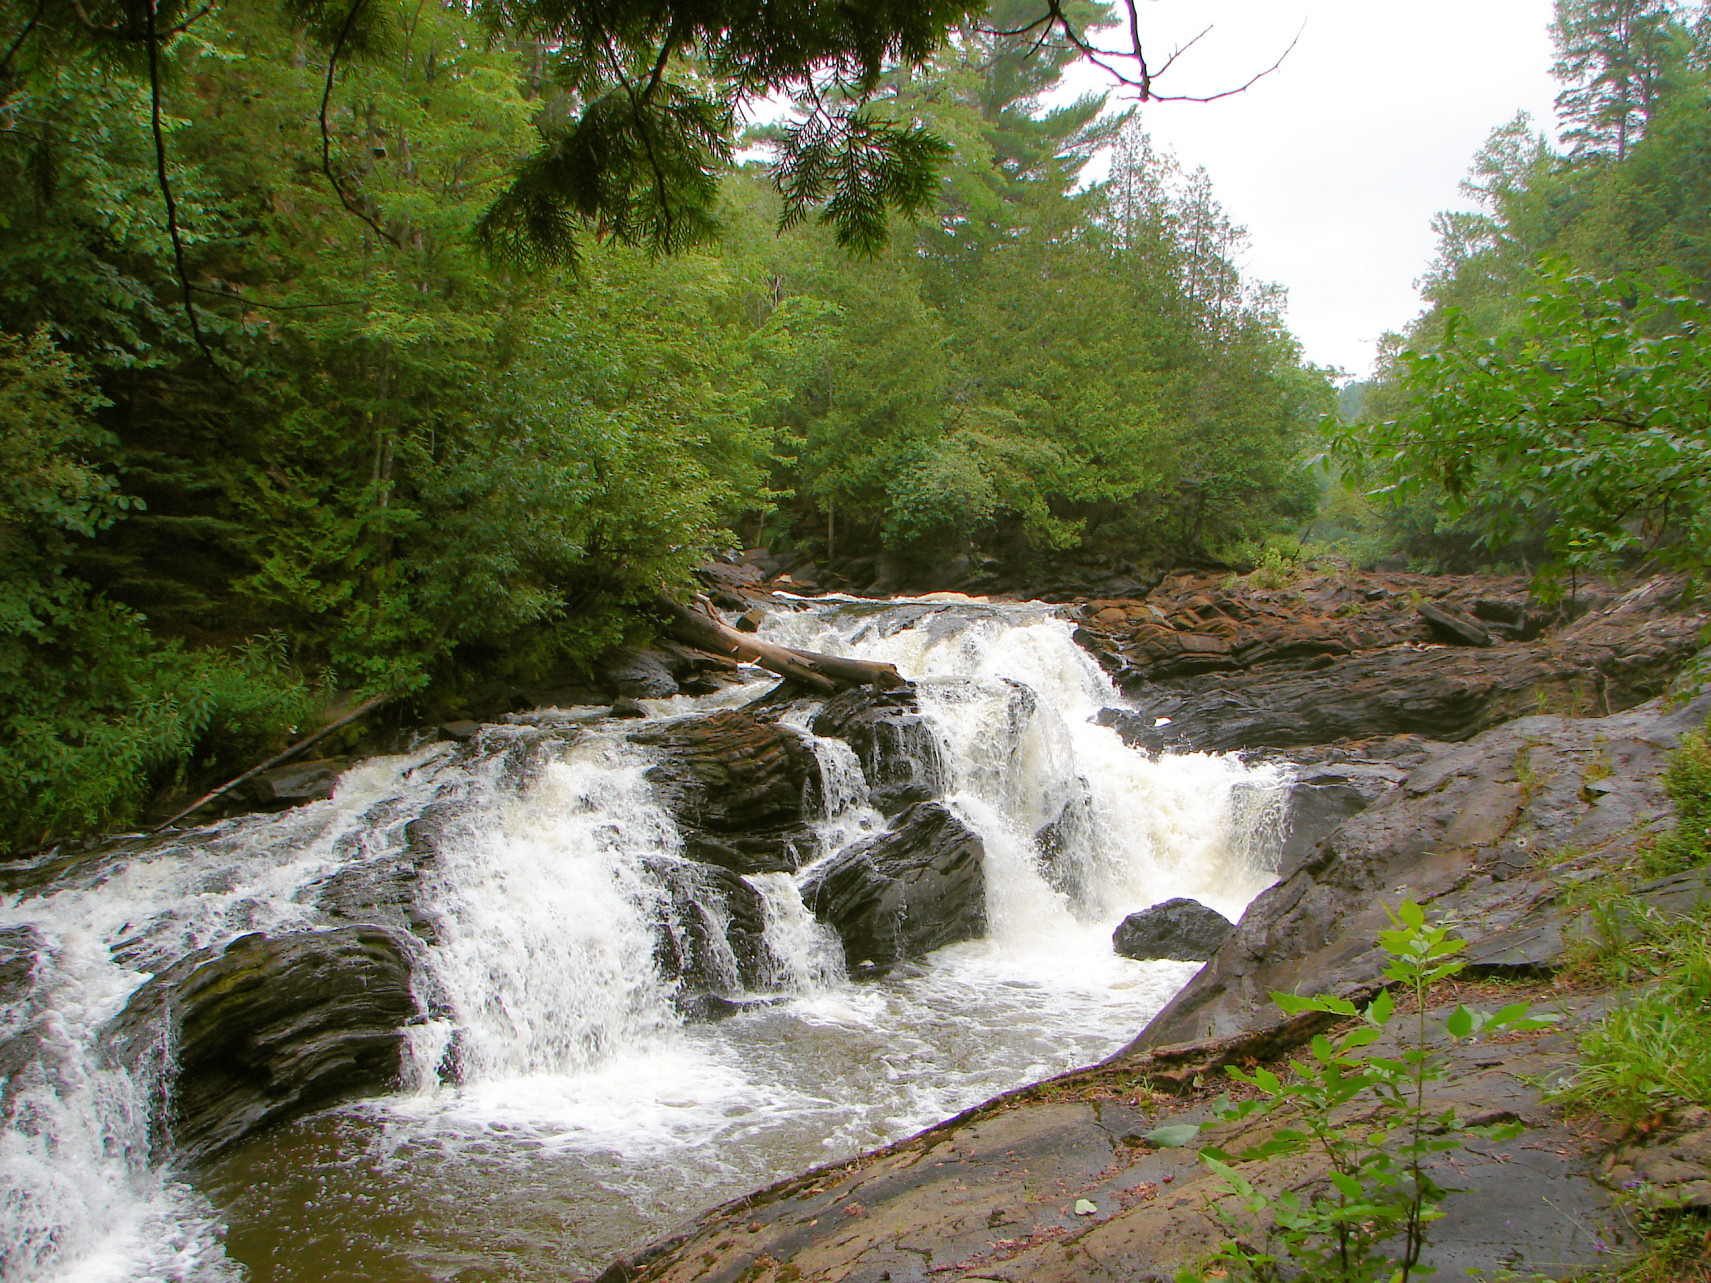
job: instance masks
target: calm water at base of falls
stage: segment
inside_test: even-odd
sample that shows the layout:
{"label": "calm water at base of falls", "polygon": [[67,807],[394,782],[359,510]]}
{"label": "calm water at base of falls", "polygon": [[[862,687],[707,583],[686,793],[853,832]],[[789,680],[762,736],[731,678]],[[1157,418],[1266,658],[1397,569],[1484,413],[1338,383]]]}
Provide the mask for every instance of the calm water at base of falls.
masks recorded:
{"label": "calm water at base of falls", "polygon": [[[621,739],[627,727],[545,712],[489,732],[473,758],[440,747],[356,767],[332,800],[278,816],[241,817],[68,881],[49,894],[0,899],[0,930],[28,925],[48,941],[32,1015],[52,1045],[0,1129],[0,1280],[557,1280],[576,1279],[726,1197],[908,1134],[1001,1091],[1102,1058],[1129,1039],[1196,969],[1195,964],[1127,961],[1112,954],[1110,931],[1129,910],[1190,894],[1233,916],[1271,879],[1288,773],[1198,754],[1148,761],[1090,719],[1121,699],[1048,608],[924,599],[900,603],[820,602],[772,616],[762,635],[793,645],[894,662],[913,679],[942,743],[948,802],[986,841],[988,937],[943,949],[874,983],[845,979],[835,938],[805,915],[788,875],[751,878],[766,898],[774,979],[762,1003],[718,1022],[681,1025],[652,966],[651,920],[664,910],[650,870],[677,857],[677,832],[641,777],[652,759]],[[407,820],[454,798],[423,897],[438,925],[422,990],[447,1015],[413,1030],[418,1082],[412,1089],[279,1126],[192,1173],[157,1172],[140,1159],[144,1087],[101,1067],[91,1034],[140,982],[180,953],[249,931],[313,927],[312,886],[340,866],[399,849]],[[822,855],[882,827],[847,748],[815,742],[828,781]],[[1074,808],[1071,895],[1048,886],[1032,836],[1041,825]],[[759,684],[713,698],[655,703],[659,717],[737,704],[766,688]],[[465,1070],[461,1085],[440,1084],[430,1070],[454,1035]],[[526,745],[537,763],[519,779],[502,773],[508,746]]]}

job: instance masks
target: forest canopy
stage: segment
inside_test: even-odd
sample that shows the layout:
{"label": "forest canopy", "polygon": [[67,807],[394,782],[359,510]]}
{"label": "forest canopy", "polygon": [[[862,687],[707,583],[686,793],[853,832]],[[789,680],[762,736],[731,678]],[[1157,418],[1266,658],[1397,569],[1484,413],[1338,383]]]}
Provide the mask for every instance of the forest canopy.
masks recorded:
{"label": "forest canopy", "polygon": [[[0,830],[15,845],[125,822],[282,744],[336,698],[402,694],[417,717],[450,717],[481,684],[576,673],[647,624],[638,608],[712,554],[757,543],[825,561],[1027,569],[1073,554],[1133,568],[1213,555],[1310,518],[1314,487],[1304,463],[1331,391],[1281,323],[1277,292],[1240,276],[1241,231],[1214,201],[1209,180],[1154,152],[1137,117],[1101,95],[1065,100],[1060,80],[1105,11],[1008,0],[980,14],[960,5],[475,6],[359,0],[349,6],[72,4],[8,5],[0,38],[0,414],[0,733],[6,747]],[[774,90],[774,122],[741,133],[734,102]],[[1093,155],[1109,156],[1108,176],[1085,180]]]}
{"label": "forest canopy", "polygon": [[1462,570],[1491,564],[1527,570],[1558,592],[1581,575],[1660,561],[1702,574],[1711,558],[1705,503],[1711,478],[1711,130],[1711,6],[1668,0],[1557,0],[1553,30],[1560,148],[1523,114],[1494,131],[1463,185],[1475,208],[1438,217],[1439,249],[1423,286],[1428,307],[1402,335],[1392,336],[1379,379],[1359,392],[1360,421],[1339,443],[1353,475],[1380,489],[1379,546],[1398,551],[1422,568]]}

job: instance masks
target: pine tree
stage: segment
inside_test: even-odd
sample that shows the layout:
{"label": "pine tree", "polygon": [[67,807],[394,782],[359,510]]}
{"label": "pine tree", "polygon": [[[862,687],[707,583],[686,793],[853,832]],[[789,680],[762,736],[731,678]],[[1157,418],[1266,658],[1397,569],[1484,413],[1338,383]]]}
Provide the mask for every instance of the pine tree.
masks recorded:
{"label": "pine tree", "polygon": [[1671,66],[1685,54],[1688,43],[1675,0],[1557,0],[1552,32],[1558,58],[1552,72],[1566,86],[1556,99],[1558,113],[1576,153],[1610,155],[1620,162],[1654,116]]}

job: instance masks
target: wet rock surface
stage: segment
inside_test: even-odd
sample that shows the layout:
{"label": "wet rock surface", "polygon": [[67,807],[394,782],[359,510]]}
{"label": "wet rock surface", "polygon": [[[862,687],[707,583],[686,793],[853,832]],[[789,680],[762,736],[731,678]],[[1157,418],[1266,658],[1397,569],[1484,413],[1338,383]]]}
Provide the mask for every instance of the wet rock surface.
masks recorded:
{"label": "wet rock surface", "polygon": [[917,690],[912,683],[906,687],[881,690],[871,687],[857,687],[832,698],[815,716],[809,726],[816,735],[844,740],[857,755],[868,783],[872,806],[891,817],[912,805],[942,795],[948,775],[937,733],[920,711]]}
{"label": "wet rock surface", "polygon": [[635,732],[631,741],[660,750],[663,761],[649,771],[649,779],[680,824],[687,856],[741,873],[796,870],[814,851],[813,835],[807,825],[819,805],[820,775],[813,751],[796,731],[742,710],[726,710],[702,717],[682,719]]}
{"label": "wet rock surface", "polygon": [[160,1091],[166,1143],[186,1160],[204,1158],[266,1125],[346,1098],[397,1089],[406,1026],[419,1014],[411,989],[410,944],[384,928],[364,926],[272,936],[255,934],[187,956],[143,985],[104,1031],[109,1053],[117,1062],[150,1075]]}
{"label": "wet rock surface", "polygon": [[[1373,938],[1388,925],[1383,906],[1408,896],[1459,918],[1476,956],[1482,941],[1526,922],[1545,922],[1574,864],[1551,864],[1550,853],[1567,851],[1591,865],[1669,825],[1671,812],[1661,783],[1664,755],[1711,714],[1711,697],[1672,708],[1660,701],[1606,718],[1527,717],[1428,756],[1405,779],[1331,833],[1314,852],[1251,903],[1233,935],[1130,1046],[1135,1050],[1236,1032],[1266,1017],[1271,990],[1339,992],[1372,983],[1382,963]],[[1606,791],[1590,792],[1587,781],[1621,781]]]}
{"label": "wet rock surface", "polygon": [[840,935],[851,976],[875,975],[902,961],[951,943],[980,936],[985,930],[984,842],[942,803],[918,803],[899,818],[892,830],[852,846],[807,878],[801,888],[804,904]]}
{"label": "wet rock surface", "polygon": [[744,990],[762,990],[766,979],[765,914],[762,896],[741,876],[717,866],[660,861],[654,871],[667,892],[669,907],[656,929],[655,966],[662,980],[676,985],[673,1002],[686,1019],[707,1019],[731,1013]]}
{"label": "wet rock surface", "polygon": [[1178,897],[1130,914],[1118,925],[1113,934],[1113,949],[1120,955],[1137,960],[1171,959],[1200,961],[1211,957],[1235,925],[1216,911],[1191,899]]}
{"label": "wet rock surface", "polygon": [[1166,584],[1144,603],[1087,603],[1077,638],[1097,656],[1134,702],[1133,709],[1108,711],[1103,718],[1130,742],[1153,751],[1291,749],[1343,740],[1411,733],[1452,742],[1532,712],[1609,715],[1656,696],[1700,645],[1704,616],[1678,607],[1685,587],[1679,577],[1661,576],[1623,594],[1599,593],[1571,608],[1541,606],[1527,598],[1520,581],[1404,576],[1324,576],[1288,590],[1228,591],[1195,581]]}
{"label": "wet rock surface", "polygon": [[[1065,1283],[1132,1283],[1164,1279],[1225,1241],[1228,1231],[1210,1214],[1224,1194],[1192,1147],[1159,1150],[1143,1134],[1163,1123],[1200,1122],[1209,1116],[1211,1089],[1171,1102],[1147,1092],[1151,1062],[1144,1058],[1082,1071],[1001,1096],[918,1135],[855,1160],[815,1170],[711,1210],[671,1237],[615,1262],[600,1277],[600,1283],[765,1283],[822,1279],[924,1283],[949,1277]],[[1504,1198],[1451,1195],[1432,1230],[1425,1258],[1444,1278],[1503,1262],[1525,1277],[1562,1277],[1619,1259],[1633,1246],[1632,1231],[1593,1176],[1598,1166],[1531,1085],[1573,1064],[1572,1040],[1549,1032],[1511,1048],[1503,1066],[1479,1045],[1457,1050],[1428,1107],[1458,1109],[1464,1117],[1519,1118],[1528,1129],[1514,1141],[1475,1144],[1436,1169],[1444,1185],[1477,1191],[1501,1184]],[[1244,1169],[1269,1194],[1321,1178],[1324,1170],[1299,1158]],[[1205,1133],[1204,1142],[1233,1150],[1264,1138],[1265,1123],[1220,1124]],[[1289,1049],[1226,1046],[1232,1060]],[[1562,1005],[1571,1020],[1581,1010],[1572,1000]]]}

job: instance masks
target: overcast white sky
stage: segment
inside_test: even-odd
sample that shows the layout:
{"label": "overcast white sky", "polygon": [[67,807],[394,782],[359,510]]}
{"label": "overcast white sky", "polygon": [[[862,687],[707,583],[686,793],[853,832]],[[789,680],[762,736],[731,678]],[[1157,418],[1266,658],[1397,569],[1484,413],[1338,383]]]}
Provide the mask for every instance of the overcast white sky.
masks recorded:
{"label": "overcast white sky", "polygon": [[1524,108],[1549,129],[1557,84],[1549,77],[1551,0],[1149,0],[1142,9],[1151,58],[1213,26],[1158,87],[1161,92],[1202,94],[1228,88],[1271,63],[1300,31],[1299,41],[1280,69],[1241,95],[1213,103],[1153,103],[1141,109],[1149,132],[1187,167],[1204,165],[1229,216],[1249,229],[1252,247],[1244,267],[1251,276],[1280,283],[1289,291],[1288,321],[1313,361],[1364,375],[1383,331],[1399,329],[1420,310],[1415,284],[1433,255],[1432,214],[1467,205],[1457,186],[1489,133]]}

